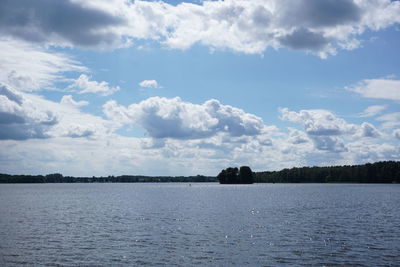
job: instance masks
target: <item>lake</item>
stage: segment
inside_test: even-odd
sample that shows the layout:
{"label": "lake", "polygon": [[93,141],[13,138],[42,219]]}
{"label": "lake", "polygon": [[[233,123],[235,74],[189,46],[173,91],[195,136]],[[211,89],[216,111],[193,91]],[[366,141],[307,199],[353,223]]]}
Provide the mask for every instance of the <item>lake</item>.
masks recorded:
{"label": "lake", "polygon": [[400,266],[400,185],[328,184],[268,184],[236,185],[170,183],[157,183],[141,184],[137,183],[97,184],[0,184],[0,266],[47,265],[116,266],[120,265],[153,266],[336,266]]}

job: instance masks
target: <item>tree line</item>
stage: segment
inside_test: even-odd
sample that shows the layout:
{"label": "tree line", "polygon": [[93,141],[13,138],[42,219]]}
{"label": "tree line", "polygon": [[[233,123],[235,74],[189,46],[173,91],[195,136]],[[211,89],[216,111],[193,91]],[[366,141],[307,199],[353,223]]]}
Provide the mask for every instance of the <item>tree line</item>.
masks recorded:
{"label": "tree line", "polygon": [[387,161],[358,165],[332,166],[326,167],[305,167],[285,169],[278,171],[272,171],[252,172],[248,166],[242,166],[240,170],[237,168],[229,168],[222,170],[218,176],[205,176],[201,175],[193,176],[142,176],[138,175],[134,176],[130,175],[98,177],[80,177],[64,176],[58,173],[45,175],[18,175],[0,174],[0,183],[91,183],[95,182],[100,183],[110,183],[161,182],[209,182],[234,183],[338,183],[400,183],[400,161]]}
{"label": "tree line", "polygon": [[273,171],[255,172],[255,182],[260,183],[400,183],[400,161],[386,161],[384,162],[369,163],[361,165],[330,166],[328,167],[306,167],[286,169],[278,171]]}
{"label": "tree line", "polygon": [[163,182],[215,182],[217,181],[216,177],[212,176],[205,176],[201,175],[193,176],[144,176],[136,175],[138,176],[124,175],[120,176],[92,177],[80,177],[64,176],[58,173],[53,174],[43,175],[18,175],[0,174],[0,183],[132,183]]}

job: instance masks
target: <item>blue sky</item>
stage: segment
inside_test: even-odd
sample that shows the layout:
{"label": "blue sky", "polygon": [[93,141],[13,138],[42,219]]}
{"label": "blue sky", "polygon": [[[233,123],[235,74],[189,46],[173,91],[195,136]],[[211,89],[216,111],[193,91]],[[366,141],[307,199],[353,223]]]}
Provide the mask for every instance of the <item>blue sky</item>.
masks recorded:
{"label": "blue sky", "polygon": [[59,1],[36,0],[19,3],[8,1],[1,2],[0,39],[0,173],[44,174],[58,171],[66,175],[102,175],[135,174],[158,175],[213,175],[226,166],[250,165],[254,170],[276,170],[293,166],[358,164],[375,161],[400,159],[400,52],[400,2],[383,0],[352,1],[348,0],[330,1],[305,0],[297,2],[268,0],[252,1],[122,1]]}

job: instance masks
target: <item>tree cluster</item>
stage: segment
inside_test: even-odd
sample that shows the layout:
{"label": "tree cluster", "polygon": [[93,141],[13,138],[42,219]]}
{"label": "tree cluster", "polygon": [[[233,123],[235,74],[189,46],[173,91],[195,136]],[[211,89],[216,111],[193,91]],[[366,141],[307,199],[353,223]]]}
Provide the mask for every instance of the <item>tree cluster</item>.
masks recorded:
{"label": "tree cluster", "polygon": [[239,170],[237,167],[230,167],[220,172],[217,177],[220,183],[223,184],[250,184],[254,183],[254,177],[253,173],[250,168],[250,167],[246,166],[242,166]]}

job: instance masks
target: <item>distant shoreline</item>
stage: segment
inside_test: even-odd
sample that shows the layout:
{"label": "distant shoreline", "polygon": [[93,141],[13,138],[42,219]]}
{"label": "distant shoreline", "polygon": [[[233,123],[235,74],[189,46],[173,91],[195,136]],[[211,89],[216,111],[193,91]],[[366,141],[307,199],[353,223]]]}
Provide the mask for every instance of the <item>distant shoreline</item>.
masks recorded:
{"label": "distant shoreline", "polygon": [[0,182],[0,184],[7,185],[26,185],[30,184],[32,185],[55,184],[167,184],[209,184],[214,184],[230,186],[253,186],[269,184],[272,185],[313,185],[321,185],[325,184],[334,185],[393,185],[400,185],[400,183],[392,182],[394,183],[366,183],[344,182],[323,182],[319,183],[307,182],[280,182],[274,183],[268,182],[264,182],[249,184],[221,184],[217,181],[213,182],[190,182],[184,181],[182,182],[44,182],[40,183],[34,182]]}
{"label": "distant shoreline", "polygon": [[[278,171],[272,171],[254,172],[254,183],[338,183],[367,184],[369,183],[392,184],[400,183],[400,161],[386,161],[359,165],[334,166],[324,167],[306,167],[286,169]],[[193,176],[153,176],[131,175],[112,176],[102,177],[80,177],[64,176],[58,173],[45,175],[20,175],[0,174],[0,183],[14,184],[23,183],[165,183],[178,182],[195,183],[218,182],[217,176],[205,176],[201,175]]]}

